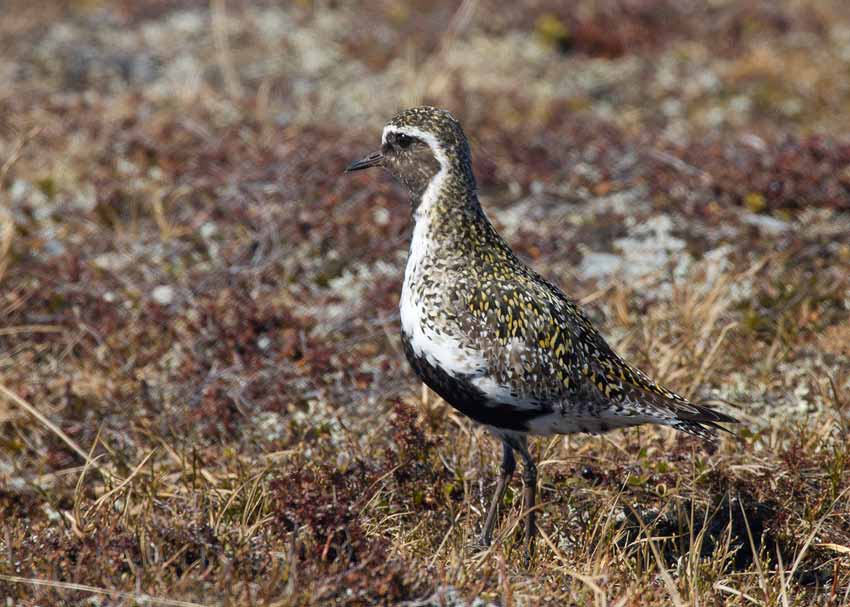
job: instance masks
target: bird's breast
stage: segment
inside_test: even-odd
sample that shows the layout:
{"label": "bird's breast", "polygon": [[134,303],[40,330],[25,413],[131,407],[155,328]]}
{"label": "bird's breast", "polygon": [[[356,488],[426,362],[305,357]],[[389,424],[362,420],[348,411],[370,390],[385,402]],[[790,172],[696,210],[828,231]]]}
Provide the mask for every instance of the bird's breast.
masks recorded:
{"label": "bird's breast", "polygon": [[450,283],[453,279],[451,270],[440,265],[438,256],[434,255],[437,244],[430,238],[427,220],[419,220],[415,226],[406,268],[400,303],[400,312],[402,336],[414,356],[424,358],[429,363],[456,377],[480,374],[485,366],[483,356],[467,338],[452,317],[453,306],[446,299],[451,290]]}

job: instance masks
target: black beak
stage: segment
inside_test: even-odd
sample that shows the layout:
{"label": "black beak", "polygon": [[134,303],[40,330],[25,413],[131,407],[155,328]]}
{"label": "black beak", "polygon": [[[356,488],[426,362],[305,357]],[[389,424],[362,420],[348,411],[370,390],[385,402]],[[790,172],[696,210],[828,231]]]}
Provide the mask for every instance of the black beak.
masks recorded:
{"label": "black beak", "polygon": [[383,156],[381,152],[374,152],[366,157],[354,162],[347,167],[345,171],[346,173],[365,169],[377,166],[381,166],[383,162]]}

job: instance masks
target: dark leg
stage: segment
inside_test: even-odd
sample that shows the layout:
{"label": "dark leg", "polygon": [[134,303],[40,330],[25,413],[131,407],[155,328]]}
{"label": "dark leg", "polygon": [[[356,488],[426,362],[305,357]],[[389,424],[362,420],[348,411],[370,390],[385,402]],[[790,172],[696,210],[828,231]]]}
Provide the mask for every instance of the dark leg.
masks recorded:
{"label": "dark leg", "polygon": [[524,435],[516,447],[523,460],[523,472],[524,492],[523,507],[526,513],[525,528],[525,544],[526,562],[529,563],[533,555],[534,547],[534,538],[536,534],[536,512],[534,509],[536,501],[537,470],[535,463],[528,450],[526,437]]}
{"label": "dark leg", "polygon": [[486,516],[484,528],[482,533],[481,542],[485,547],[491,544],[493,529],[495,525],[498,508],[502,501],[512,475],[516,468],[516,462],[512,447],[503,441],[503,457],[501,465],[501,470],[496,489]]}

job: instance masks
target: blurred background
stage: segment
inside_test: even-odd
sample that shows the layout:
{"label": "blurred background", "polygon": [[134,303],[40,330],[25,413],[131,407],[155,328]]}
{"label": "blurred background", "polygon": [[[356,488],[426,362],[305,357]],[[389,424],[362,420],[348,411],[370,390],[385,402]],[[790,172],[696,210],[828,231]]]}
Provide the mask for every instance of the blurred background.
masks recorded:
{"label": "blurred background", "polygon": [[[410,229],[407,197],[382,174],[341,175],[346,165],[378,146],[382,125],[401,109],[424,102],[453,111],[470,136],[482,204],[517,253],[583,303],[617,348],[649,373],[693,398],[735,402],[753,453],[776,453],[746,479],[755,504],[767,496],[807,511],[797,485],[774,486],[812,448],[811,470],[824,470],[850,385],[850,4],[842,0],[688,0],[333,2],[4,0],[0,17],[0,512],[2,516],[0,575],[68,581],[201,601],[209,597],[267,597],[300,604],[360,597],[365,603],[427,595],[439,585],[506,601],[504,588],[492,589],[497,563],[465,560],[460,549],[487,490],[471,481],[496,471],[495,447],[418,385],[400,353],[397,306]],[[626,434],[624,451],[595,439],[570,439],[600,459],[551,443],[545,453],[564,460],[563,478],[593,462],[616,494],[626,463],[651,452],[673,457],[680,438],[649,431]],[[0,580],[0,595],[49,601],[89,595]],[[846,583],[826,550],[809,569],[811,586]],[[583,591],[555,576],[523,584],[530,598]],[[607,572],[636,592],[653,586],[652,576]],[[726,447],[736,483],[748,450]],[[823,542],[847,546],[848,524],[844,518]],[[808,520],[801,514],[775,533],[794,538]],[[846,469],[831,469],[836,492],[849,484]],[[827,492],[819,475],[807,485],[813,497]],[[297,528],[314,529],[299,545]],[[567,516],[562,529],[584,525]]]}

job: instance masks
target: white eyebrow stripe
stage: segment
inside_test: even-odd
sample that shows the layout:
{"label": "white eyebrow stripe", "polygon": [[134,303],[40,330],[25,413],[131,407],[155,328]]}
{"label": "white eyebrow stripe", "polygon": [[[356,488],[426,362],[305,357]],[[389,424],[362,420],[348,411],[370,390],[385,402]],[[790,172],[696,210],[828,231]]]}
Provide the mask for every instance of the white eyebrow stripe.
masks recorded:
{"label": "white eyebrow stripe", "polygon": [[429,147],[441,166],[441,168],[445,168],[449,166],[447,157],[441,145],[437,139],[433,134],[415,127],[410,126],[400,127],[392,125],[388,125],[383,129],[382,136],[382,145],[386,143],[387,135],[390,133],[403,134],[420,139],[426,143]]}

